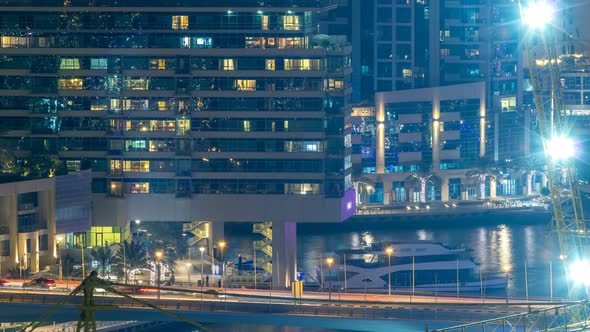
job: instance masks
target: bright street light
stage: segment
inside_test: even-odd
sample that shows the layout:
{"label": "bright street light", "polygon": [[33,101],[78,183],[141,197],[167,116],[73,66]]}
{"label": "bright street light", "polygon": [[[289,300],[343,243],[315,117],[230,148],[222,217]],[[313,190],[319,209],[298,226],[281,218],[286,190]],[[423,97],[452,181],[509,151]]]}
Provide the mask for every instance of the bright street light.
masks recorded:
{"label": "bright street light", "polygon": [[391,295],[391,256],[394,252],[394,251],[393,247],[387,247],[386,250],[386,252],[388,256],[388,295]]}
{"label": "bright street light", "polygon": [[555,10],[548,2],[542,1],[535,1],[530,3],[528,7],[523,10],[523,20],[530,28],[535,29],[540,29],[552,21]]}
{"label": "bright street light", "polygon": [[157,259],[157,264],[156,268],[157,272],[157,298],[159,301],[160,297],[160,293],[161,275],[161,259],[163,255],[163,251],[159,250],[155,252],[155,255]]}
{"label": "bright street light", "polygon": [[576,283],[582,284],[585,286],[590,286],[590,280],[588,277],[590,274],[590,263],[586,260],[577,260],[570,265],[570,271],[569,275],[571,276]]}
{"label": "bright street light", "polygon": [[567,160],[575,155],[575,145],[572,139],[564,136],[554,136],[551,140],[547,142],[547,148],[546,152],[552,159],[557,160]]}
{"label": "bright street light", "polygon": [[328,263],[329,271],[329,305],[331,304],[331,300],[332,280],[331,276],[332,270],[332,265],[334,261],[335,260],[331,257],[328,257],[326,260],[327,265]]}

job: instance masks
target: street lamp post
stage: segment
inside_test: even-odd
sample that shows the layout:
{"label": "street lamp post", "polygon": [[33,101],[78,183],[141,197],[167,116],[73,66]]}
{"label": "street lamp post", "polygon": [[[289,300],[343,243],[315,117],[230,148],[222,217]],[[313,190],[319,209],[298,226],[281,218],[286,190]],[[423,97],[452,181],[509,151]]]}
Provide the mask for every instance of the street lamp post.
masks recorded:
{"label": "street lamp post", "polygon": [[391,295],[391,257],[394,252],[394,251],[393,247],[387,247],[386,250],[386,252],[388,256],[388,295]]}
{"label": "street lamp post", "polygon": [[329,268],[329,307],[331,304],[331,300],[332,282],[331,274],[332,272],[332,265],[334,261],[332,257],[328,257],[326,260],[327,263]]}
{"label": "street lamp post", "polygon": [[160,293],[161,277],[161,259],[163,255],[163,251],[159,250],[155,252],[155,254],[157,261],[156,269],[157,275],[157,298],[159,301],[160,297]]}
{"label": "street lamp post", "polygon": [[63,266],[61,252],[61,244],[63,240],[63,236],[59,235],[55,238],[57,239],[57,245],[58,265],[58,274],[59,280],[62,280],[63,278]]}
{"label": "street lamp post", "polygon": [[199,249],[201,257],[201,263],[200,261],[201,267],[201,275],[200,279],[201,283],[201,303],[203,299],[203,287],[204,283],[203,274],[203,256],[205,249],[202,245]]}
{"label": "street lamp post", "polygon": [[224,249],[226,245],[226,242],[222,240],[218,244],[220,248],[221,252],[222,268],[222,282],[224,290],[224,303],[226,310],[227,308],[227,299],[226,280],[225,278],[226,274],[225,268],[224,253]]}

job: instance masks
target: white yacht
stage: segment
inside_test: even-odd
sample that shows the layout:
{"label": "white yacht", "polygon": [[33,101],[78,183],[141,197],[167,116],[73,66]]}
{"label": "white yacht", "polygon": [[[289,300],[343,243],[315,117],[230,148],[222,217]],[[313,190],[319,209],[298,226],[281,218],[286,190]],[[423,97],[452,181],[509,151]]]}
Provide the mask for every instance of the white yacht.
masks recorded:
{"label": "white yacht", "polygon": [[[396,290],[439,292],[479,292],[483,290],[505,288],[508,279],[501,276],[480,274],[479,266],[467,254],[465,248],[450,248],[438,242],[426,241],[412,241],[408,242],[374,243],[358,249],[341,250],[337,252],[341,257],[345,257],[346,266],[333,274],[325,276],[326,282],[330,281],[333,288],[362,289],[388,289],[388,271],[391,271],[391,289]],[[390,265],[387,250],[388,246],[393,248]],[[346,285],[344,281],[344,270],[346,270]]]}

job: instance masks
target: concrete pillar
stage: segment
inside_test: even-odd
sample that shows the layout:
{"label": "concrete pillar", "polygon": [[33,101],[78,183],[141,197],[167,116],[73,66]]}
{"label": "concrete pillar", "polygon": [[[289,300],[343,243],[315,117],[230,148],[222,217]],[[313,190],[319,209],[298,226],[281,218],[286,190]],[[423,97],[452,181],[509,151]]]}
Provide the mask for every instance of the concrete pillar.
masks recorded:
{"label": "concrete pillar", "polygon": [[383,204],[385,204],[386,205],[391,203],[392,187],[392,182],[387,180],[383,182]]}
{"label": "concrete pillar", "polygon": [[492,177],[490,177],[490,198],[496,198],[497,181],[496,178]]}
{"label": "concrete pillar", "polygon": [[40,254],[39,249],[39,237],[38,232],[31,232],[33,233],[28,233],[29,235],[30,242],[31,248],[28,250],[30,251],[29,258],[30,264],[29,269],[30,267],[31,272],[39,272],[39,258]]}
{"label": "concrete pillar", "polygon": [[273,234],[273,239],[272,243],[273,251],[272,264],[273,262],[272,275],[272,288],[283,289],[290,287],[292,282],[296,280],[297,266],[297,253],[296,242],[297,238],[296,229],[296,223],[292,222],[278,223],[280,222],[273,222],[272,228]]}
{"label": "concrete pillar", "polygon": [[376,132],[376,174],[385,174],[385,146],[384,142],[385,138],[385,113],[384,106],[385,102],[382,94],[377,94],[375,102],[376,108],[376,121],[377,125]]}
{"label": "concrete pillar", "polygon": [[432,122],[432,171],[437,172],[440,168],[440,98],[438,89],[434,89],[432,103],[433,107]]}
{"label": "concrete pillar", "polygon": [[56,215],[55,194],[54,190],[45,191],[39,192],[39,205],[38,209],[39,213],[38,217],[41,218],[43,226],[47,229],[47,244],[48,246],[47,251],[43,251],[38,253],[39,258],[38,262],[39,268],[54,264],[57,256],[56,223]]}
{"label": "concrete pillar", "polygon": [[20,262],[19,253],[20,253],[19,248],[18,226],[17,219],[18,208],[17,205],[17,198],[16,194],[11,194],[13,195],[6,196],[5,206],[7,209],[7,218],[9,228],[10,244],[10,258],[8,266],[11,267],[18,267],[18,263]]}
{"label": "concrete pillar", "polygon": [[[215,273],[215,248],[218,248],[218,243],[223,240],[225,241],[224,234],[224,222],[210,222],[209,229],[208,251],[211,256],[211,274],[214,275]],[[219,266],[219,274],[223,273],[222,272],[222,266]],[[228,253],[225,250],[224,255]],[[221,259],[220,255],[218,259]],[[221,263],[221,260],[218,262]]]}
{"label": "concrete pillar", "polygon": [[447,177],[441,177],[441,201],[444,202],[448,202],[449,200],[449,178]]}

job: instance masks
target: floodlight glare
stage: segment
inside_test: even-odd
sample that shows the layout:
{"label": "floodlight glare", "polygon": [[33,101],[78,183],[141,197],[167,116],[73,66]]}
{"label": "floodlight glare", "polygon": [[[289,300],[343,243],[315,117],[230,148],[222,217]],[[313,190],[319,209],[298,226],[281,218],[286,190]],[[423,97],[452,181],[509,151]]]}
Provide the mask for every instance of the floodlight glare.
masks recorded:
{"label": "floodlight glare", "polygon": [[539,29],[552,21],[554,12],[554,8],[547,2],[543,1],[536,1],[531,3],[528,7],[524,9],[523,14],[523,20],[530,28],[535,29]]}
{"label": "floodlight glare", "polygon": [[573,280],[577,283],[583,284],[587,286],[590,285],[590,278],[588,277],[590,274],[590,265],[588,261],[584,260],[577,260],[570,265],[570,275]]}
{"label": "floodlight glare", "polygon": [[569,138],[562,136],[556,136],[547,142],[547,149],[546,153],[554,160],[565,160],[574,156],[575,152],[575,145],[573,141]]}

